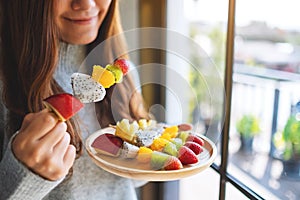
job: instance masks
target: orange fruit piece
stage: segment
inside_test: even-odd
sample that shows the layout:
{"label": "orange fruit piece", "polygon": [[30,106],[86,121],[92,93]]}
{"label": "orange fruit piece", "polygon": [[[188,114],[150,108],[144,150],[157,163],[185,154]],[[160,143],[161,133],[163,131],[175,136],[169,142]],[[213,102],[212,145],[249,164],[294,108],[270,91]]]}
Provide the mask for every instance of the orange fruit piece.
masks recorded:
{"label": "orange fruit piece", "polygon": [[100,83],[104,88],[108,88],[115,84],[115,77],[113,73],[108,70],[104,68],[99,65],[94,65],[93,67],[92,78],[96,81]]}
{"label": "orange fruit piece", "polygon": [[162,151],[165,146],[169,141],[167,139],[161,138],[156,138],[153,142],[150,147],[152,150],[158,151]]}
{"label": "orange fruit piece", "polygon": [[171,134],[167,132],[165,132],[159,137],[165,139],[169,141],[173,140],[172,139]]}
{"label": "orange fruit piece", "polygon": [[177,136],[178,132],[178,126],[172,126],[165,128],[164,132],[161,134],[165,135],[163,134],[168,134],[171,138],[175,138]]}

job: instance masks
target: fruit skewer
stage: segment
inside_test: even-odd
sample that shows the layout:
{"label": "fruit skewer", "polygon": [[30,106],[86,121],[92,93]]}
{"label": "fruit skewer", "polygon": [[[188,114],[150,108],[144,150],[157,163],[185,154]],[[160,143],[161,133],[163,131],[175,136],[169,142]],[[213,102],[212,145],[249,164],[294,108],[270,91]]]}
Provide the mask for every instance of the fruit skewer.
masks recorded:
{"label": "fruit skewer", "polygon": [[113,134],[108,133],[104,133],[99,136],[95,139],[91,145],[98,153],[114,157],[125,159],[136,159],[140,162],[146,163],[150,165],[153,170],[158,170],[162,169],[167,170],[172,170],[179,169],[183,167],[180,160],[177,157],[166,154],[162,152],[154,151],[151,150],[143,153],[140,153],[148,147],[138,147],[131,144],[123,140],[119,137]]}
{"label": "fruit skewer", "polygon": [[128,119],[124,119],[119,122],[117,122],[115,134],[120,137],[124,140],[134,145],[139,146],[144,146],[156,151],[162,151],[173,156],[177,156],[180,148],[183,145],[193,150],[196,155],[200,154],[203,150],[201,146],[203,146],[203,140],[196,136],[189,133],[192,128],[193,127],[187,124],[183,124],[171,126],[166,126],[163,124],[158,124],[153,120],[145,121],[147,120],[140,120],[137,122],[135,121],[130,124]]}
{"label": "fruit skewer", "polygon": [[92,76],[86,74],[80,73],[76,73],[72,74],[71,78],[71,82],[74,95],[67,93],[56,94],[49,97],[43,100],[43,103],[48,110],[55,113],[60,121],[64,121],[68,120],[73,116],[84,106],[83,103],[88,103],[101,101],[105,97],[106,93],[105,89],[110,87],[114,84],[122,81],[124,75],[126,75],[129,69],[129,64],[127,60],[123,59],[119,59],[114,61],[114,63],[108,65],[104,68],[98,65],[93,66],[93,71]]}
{"label": "fruit skewer", "polygon": [[[152,144],[147,147],[145,146],[137,146],[136,143],[132,143],[132,139],[129,142],[128,138],[136,138],[134,137],[128,137],[129,133],[124,136],[125,129],[117,135],[117,129],[116,130],[115,134],[104,134],[97,137],[91,146],[99,153],[121,158],[135,158],[138,162],[150,164],[151,168],[155,170],[163,169],[166,170],[173,170],[182,168],[182,165],[193,164],[198,162],[197,155],[201,153],[202,151],[203,140],[197,136],[190,133],[187,128],[183,129],[179,129],[180,126],[175,126],[165,127],[165,125],[162,132],[158,134],[161,136],[153,140],[158,142],[162,140],[167,142],[159,148],[159,144]],[[123,128],[125,123],[127,127],[127,130],[134,130],[129,126],[138,124],[145,130],[152,130],[147,125],[148,121],[143,120],[135,123],[129,123],[126,119],[124,124],[123,119],[118,125],[113,128]],[[139,127],[135,127],[135,131],[140,131]],[[156,127],[151,126],[152,129]],[[157,124],[152,122],[151,122],[153,124]]]}
{"label": "fruit skewer", "polygon": [[113,64],[109,64],[104,68],[99,65],[94,65],[93,70],[91,75],[80,73],[73,73],[71,77],[71,83],[74,95],[83,103],[89,103],[101,101],[105,97],[106,93],[106,89],[110,88],[112,86],[117,83],[121,83],[124,76],[128,73],[129,67],[129,62],[124,59],[116,59]]}

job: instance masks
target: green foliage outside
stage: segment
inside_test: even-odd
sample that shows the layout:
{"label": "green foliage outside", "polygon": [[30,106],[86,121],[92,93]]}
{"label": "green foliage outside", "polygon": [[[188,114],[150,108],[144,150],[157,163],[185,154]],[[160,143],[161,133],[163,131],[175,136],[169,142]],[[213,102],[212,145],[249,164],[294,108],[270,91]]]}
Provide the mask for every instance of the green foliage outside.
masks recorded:
{"label": "green foliage outside", "polygon": [[277,132],[274,136],[274,144],[278,149],[283,151],[283,158],[284,160],[288,160],[292,159],[295,160],[299,160],[300,158],[300,122],[295,116],[291,116],[287,121],[283,131],[281,132]]}
{"label": "green foliage outside", "polygon": [[261,130],[259,122],[259,119],[253,115],[248,114],[250,115],[245,115],[240,119],[237,121],[236,126],[237,131],[239,132],[241,136],[248,138],[253,137],[258,134],[259,134]]}
{"label": "green foliage outside", "polygon": [[[200,35],[204,36],[209,38],[212,50],[210,55],[211,63],[214,63],[220,73],[221,76],[223,76],[225,65],[225,51],[226,33],[222,30],[222,26],[223,25],[219,24],[209,30],[201,30],[196,26],[191,26],[190,33],[190,37],[193,39]],[[192,65],[190,73],[190,81],[191,85],[195,91],[196,99],[192,99],[190,103],[190,108],[191,113],[197,109],[199,109],[199,102],[210,104],[210,99],[211,97],[208,91],[208,84],[206,80],[202,77],[194,70]],[[202,68],[213,67],[211,66],[207,66],[207,61],[204,60],[195,53],[191,55],[191,59],[192,63],[196,63],[200,69],[198,70],[202,71]],[[190,121],[193,121],[193,115],[190,115]],[[211,78],[212,79],[216,78],[218,76],[212,75]],[[210,80],[210,84],[214,82],[213,80]],[[210,85],[211,88],[214,88],[214,85]],[[218,110],[222,108],[220,108],[213,108]],[[221,113],[220,111],[216,113]],[[216,116],[219,117],[221,116]]]}

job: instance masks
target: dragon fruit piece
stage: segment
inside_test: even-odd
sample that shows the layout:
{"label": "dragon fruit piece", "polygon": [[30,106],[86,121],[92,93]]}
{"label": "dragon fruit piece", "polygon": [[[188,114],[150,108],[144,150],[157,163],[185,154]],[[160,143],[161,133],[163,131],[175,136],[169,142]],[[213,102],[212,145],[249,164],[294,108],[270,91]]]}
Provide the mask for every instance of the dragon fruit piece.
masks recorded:
{"label": "dragon fruit piece", "polygon": [[105,96],[106,95],[106,91],[104,87],[99,83],[95,81],[92,77],[86,74],[80,73],[73,73],[71,77],[71,82],[73,90],[74,96],[75,96],[83,103],[89,103],[101,101]]}
{"label": "dragon fruit piece", "polygon": [[160,137],[162,130],[138,130],[136,133],[135,139],[136,141],[136,145],[140,147],[141,146],[143,146],[150,147],[154,140]]}
{"label": "dragon fruit piece", "polygon": [[140,148],[136,146],[125,141],[124,140],[122,147],[120,155],[121,158],[135,158],[137,156],[139,149]]}

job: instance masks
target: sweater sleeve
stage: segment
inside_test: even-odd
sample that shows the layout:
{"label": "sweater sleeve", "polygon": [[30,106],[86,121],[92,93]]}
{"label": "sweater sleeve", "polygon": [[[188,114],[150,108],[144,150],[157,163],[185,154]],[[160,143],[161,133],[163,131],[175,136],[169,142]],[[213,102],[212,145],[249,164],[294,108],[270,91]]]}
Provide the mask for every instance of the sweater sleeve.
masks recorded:
{"label": "sweater sleeve", "polygon": [[6,200],[6,199],[21,200],[40,200],[45,196],[62,181],[62,179],[57,181],[49,181],[39,176],[31,171],[20,162],[16,159],[11,149],[11,139],[7,146],[7,148],[0,163],[0,189],[1,199]]}

